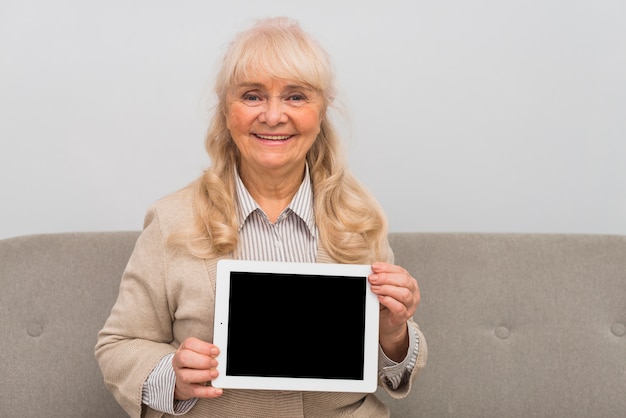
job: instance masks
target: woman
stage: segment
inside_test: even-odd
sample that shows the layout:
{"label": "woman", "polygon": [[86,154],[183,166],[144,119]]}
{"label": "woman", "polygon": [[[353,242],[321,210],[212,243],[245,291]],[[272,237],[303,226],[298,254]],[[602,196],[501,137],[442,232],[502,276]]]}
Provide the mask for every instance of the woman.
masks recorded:
{"label": "woman", "polygon": [[379,357],[380,384],[394,397],[406,396],[413,380],[426,361],[426,342],[412,318],[420,300],[417,283],[404,268],[391,264],[393,257],[388,244],[385,218],[376,202],[345,168],[339,140],[327,116],[335,95],[333,74],[326,52],[292,20],[282,18],[261,20],[253,28],[238,35],[228,49],[216,81],[216,92],[219,102],[205,140],[212,165],[191,185],[158,201],[146,214],[144,228],[124,273],[117,302],[98,337],[96,355],[106,383],[122,407],[133,417],[184,414],[190,417],[279,417],[388,416],[388,410],[373,394],[223,390],[209,385],[215,377],[219,347],[212,344],[215,267],[220,258],[299,262],[371,263],[370,287],[380,300]]}

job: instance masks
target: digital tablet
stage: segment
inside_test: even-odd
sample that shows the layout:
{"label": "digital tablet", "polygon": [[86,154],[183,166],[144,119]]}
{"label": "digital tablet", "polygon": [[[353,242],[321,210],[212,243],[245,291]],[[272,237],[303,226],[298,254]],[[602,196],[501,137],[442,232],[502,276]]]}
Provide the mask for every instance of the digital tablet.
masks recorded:
{"label": "digital tablet", "polygon": [[214,329],[214,342],[220,349],[218,360],[219,377],[212,381],[213,386],[223,388],[342,392],[375,392],[377,384],[379,303],[367,280],[372,271],[370,265],[265,262],[238,260],[220,260],[217,265]]}

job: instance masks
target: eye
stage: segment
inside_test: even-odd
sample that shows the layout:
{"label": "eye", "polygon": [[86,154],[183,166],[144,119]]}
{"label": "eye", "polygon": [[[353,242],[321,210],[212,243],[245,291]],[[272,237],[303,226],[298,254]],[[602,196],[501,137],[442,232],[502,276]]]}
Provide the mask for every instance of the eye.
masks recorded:
{"label": "eye", "polygon": [[249,106],[257,106],[263,103],[263,99],[261,95],[257,93],[253,92],[246,92],[241,95],[241,101],[245,104]]}
{"label": "eye", "polygon": [[245,93],[242,97],[243,100],[246,101],[252,101],[250,102],[259,101],[260,99],[260,98],[257,94],[251,93]]}
{"label": "eye", "polygon": [[286,96],[286,103],[288,103],[295,106],[303,105],[303,104],[307,103],[308,99],[304,94],[300,93],[291,93]]}

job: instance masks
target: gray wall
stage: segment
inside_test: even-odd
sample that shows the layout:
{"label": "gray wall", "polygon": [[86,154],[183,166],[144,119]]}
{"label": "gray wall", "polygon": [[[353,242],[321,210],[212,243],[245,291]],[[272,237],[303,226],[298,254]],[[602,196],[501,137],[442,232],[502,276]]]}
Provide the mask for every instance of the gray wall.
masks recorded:
{"label": "gray wall", "polygon": [[626,234],[626,70],[626,2],[609,0],[419,1],[350,2],[330,1],[154,1],[0,1],[0,238],[40,232],[139,229],[148,204],[194,179],[209,162],[202,147],[208,103],[205,98],[217,61],[231,37],[257,17],[284,15],[295,17],[326,46],[334,61],[344,101],[351,114],[346,144],[353,171],[369,186],[389,213],[391,231],[568,232]]}

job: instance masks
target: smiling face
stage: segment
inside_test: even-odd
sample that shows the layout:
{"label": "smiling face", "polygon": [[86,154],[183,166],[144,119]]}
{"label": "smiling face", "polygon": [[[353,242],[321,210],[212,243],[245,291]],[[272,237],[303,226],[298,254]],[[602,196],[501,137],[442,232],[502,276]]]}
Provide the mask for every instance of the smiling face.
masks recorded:
{"label": "smiling face", "polygon": [[228,92],[226,115],[227,126],[240,154],[239,169],[241,174],[248,173],[264,176],[289,175],[301,175],[304,169],[307,153],[315,141],[320,129],[323,110],[323,99],[315,89],[294,81],[267,77],[252,77],[237,84]]}

